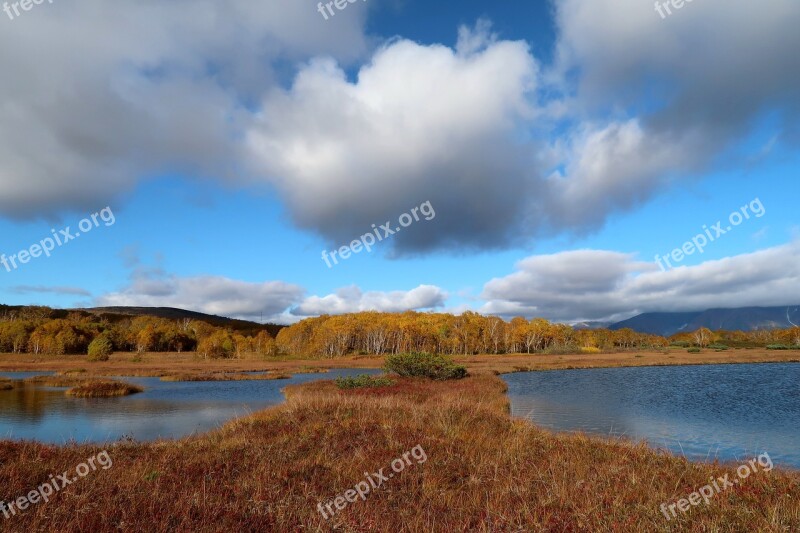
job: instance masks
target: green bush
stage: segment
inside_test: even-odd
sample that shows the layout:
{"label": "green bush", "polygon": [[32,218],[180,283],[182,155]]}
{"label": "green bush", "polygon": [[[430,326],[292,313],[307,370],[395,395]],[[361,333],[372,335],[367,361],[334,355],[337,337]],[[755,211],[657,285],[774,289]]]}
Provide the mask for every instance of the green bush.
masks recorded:
{"label": "green bush", "polygon": [[100,335],[91,342],[88,347],[88,361],[108,361],[110,356],[113,352],[113,344],[107,337]]}
{"label": "green bush", "polygon": [[384,387],[394,385],[394,381],[385,376],[379,376],[375,377],[365,374],[360,374],[362,375],[347,377],[340,377],[335,379],[335,383],[339,389],[348,389],[365,388]]}
{"label": "green bush", "polygon": [[791,348],[787,345],[783,344],[774,344],[766,346],[767,350],[788,350]]}
{"label": "green bush", "polygon": [[708,346],[709,349],[720,350],[727,350],[730,348],[726,345],[722,344],[713,344]]}
{"label": "green bush", "polygon": [[686,348],[690,347],[690,343],[687,341],[674,341],[669,345],[672,346],[677,347]]}
{"label": "green bush", "polygon": [[468,375],[465,367],[454,363],[450,358],[441,355],[422,353],[408,353],[387,356],[384,368],[387,372],[393,372],[403,377],[425,377],[436,380],[462,379]]}
{"label": "green bush", "polygon": [[692,347],[687,350],[688,353],[700,353],[701,351],[701,349],[696,347]]}

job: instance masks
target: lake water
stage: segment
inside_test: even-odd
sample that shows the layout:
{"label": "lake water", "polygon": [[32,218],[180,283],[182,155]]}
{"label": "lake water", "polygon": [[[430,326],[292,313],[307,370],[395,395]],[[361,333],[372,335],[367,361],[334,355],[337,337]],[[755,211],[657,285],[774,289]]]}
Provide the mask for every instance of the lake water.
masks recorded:
{"label": "lake water", "polygon": [[[379,374],[378,370],[356,369],[338,369],[322,374],[298,374],[287,380],[208,382],[164,382],[157,378],[118,378],[145,388],[143,393],[120,398],[92,399],[72,398],[65,395],[66,388],[43,387],[30,384],[19,384],[14,389],[0,392],[0,439],[21,439],[60,444],[73,440],[80,442],[112,442],[124,437],[130,437],[140,441],[151,441],[160,438],[177,438],[214,429],[234,418],[281,403],[286,399],[280,390],[288,385],[362,374]],[[0,375],[17,380],[43,374],[42,372],[0,373]]]}
{"label": "lake water", "polygon": [[624,436],[637,440],[646,440],[652,446],[665,448],[694,460],[714,459],[738,461],[766,451],[778,466],[800,468],[800,364],[776,364],[647,367],[531,372],[504,375],[514,416],[528,418],[541,427],[562,431],[578,431],[605,435]]}

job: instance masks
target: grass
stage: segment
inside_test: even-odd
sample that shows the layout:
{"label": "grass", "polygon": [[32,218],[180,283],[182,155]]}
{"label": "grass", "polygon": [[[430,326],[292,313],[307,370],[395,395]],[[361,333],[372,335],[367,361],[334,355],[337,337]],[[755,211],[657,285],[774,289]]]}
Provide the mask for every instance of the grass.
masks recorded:
{"label": "grass", "polygon": [[[775,470],[754,474],[743,483],[667,523],[658,505],[675,502],[708,483],[709,478],[734,473],[735,464],[697,464],[626,441],[547,433],[525,421],[511,418],[503,381],[486,373],[450,382],[401,378],[391,387],[340,390],[333,381],[287,387],[287,403],[228,424],[221,429],[205,435],[155,443],[121,443],[107,448],[114,466],[67,487],[48,503],[39,503],[7,522],[12,530],[102,531],[123,530],[162,531],[476,531],[480,532],[677,531],[787,531],[800,529],[800,473]],[[104,448],[82,445],[61,447],[29,442],[0,441],[0,499],[9,501],[48,479],[49,474],[70,470]],[[398,474],[363,500],[356,501],[326,522],[317,511],[317,504],[326,503],[364,479],[364,472],[388,471],[392,461],[419,444],[429,459]]]}
{"label": "grass", "polygon": [[291,379],[291,375],[281,373],[267,374],[253,374],[231,373],[215,373],[211,374],[205,373],[199,374],[182,374],[161,376],[161,381],[170,382],[199,382],[222,381],[251,381]]}
{"label": "grass", "polygon": [[144,388],[124,382],[114,381],[90,381],[70,389],[65,393],[69,396],[81,398],[102,398],[121,397],[143,392]]}
{"label": "grass", "polygon": [[0,391],[10,390],[14,388],[13,382],[9,378],[1,377],[0,378]]}
{"label": "grass", "polygon": [[328,369],[316,367],[304,366],[299,368],[291,369],[287,370],[287,372],[292,374],[296,373],[309,374],[328,373],[329,371]]}
{"label": "grass", "polygon": [[[513,354],[454,356],[455,362],[466,366],[469,372],[478,371],[505,373],[517,371],[514,367],[542,370],[699,364],[757,363],[776,362],[800,362],[800,355],[795,351],[768,350],[761,348],[736,350],[725,352],[705,352],[701,354],[688,354],[682,350],[665,354],[661,351],[644,351],[592,354]],[[109,361],[93,363],[84,374],[88,377],[122,376],[153,377],[186,373],[239,373],[257,371],[273,371],[293,374],[307,372],[303,367],[310,367],[318,369],[361,368],[380,369],[384,363],[384,357],[368,356],[349,356],[331,359],[302,359],[286,357],[272,358],[268,361],[240,359],[220,360],[204,360],[191,353],[143,353],[140,363],[132,363],[128,353],[114,353]],[[85,356],[39,356],[28,354],[0,354],[0,371],[65,372],[81,368],[86,364]],[[636,359],[634,354],[644,354],[646,358]]]}
{"label": "grass", "polygon": [[374,377],[366,374],[362,374],[357,376],[341,377],[335,379],[336,386],[340,389],[372,388],[379,387],[386,387],[394,385],[395,381],[385,376],[378,376]]}
{"label": "grass", "polygon": [[73,387],[88,382],[89,378],[84,376],[68,375],[62,375],[58,374],[50,376],[47,375],[35,376],[22,380],[26,383],[30,383],[42,386],[57,387]]}
{"label": "grass", "polygon": [[74,369],[70,369],[57,372],[57,375],[67,376],[76,375],[86,374],[87,370],[84,368],[76,368]]}

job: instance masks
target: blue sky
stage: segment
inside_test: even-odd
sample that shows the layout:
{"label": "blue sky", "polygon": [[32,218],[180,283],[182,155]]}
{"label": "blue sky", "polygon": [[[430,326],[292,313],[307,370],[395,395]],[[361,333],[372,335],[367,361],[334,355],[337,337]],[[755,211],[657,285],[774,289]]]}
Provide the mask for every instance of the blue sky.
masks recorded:
{"label": "blue sky", "polygon": [[[17,20],[3,20],[2,44],[63,37],[65,45],[53,55],[33,44],[27,63],[0,56],[18,84],[0,83],[7,109],[0,112],[0,192],[0,253],[10,256],[109,205],[116,220],[10,272],[0,266],[0,302],[55,306],[164,305],[245,318],[291,322],[310,315],[362,310],[474,310],[506,316],[543,316],[556,320],[615,320],[646,311],[753,305],[787,305],[800,303],[798,260],[797,90],[791,34],[780,21],[799,13],[776,0],[758,8],[732,6],[713,43],[702,50],[686,45],[723,4],[691,5],[665,20],[637,1],[441,2],[369,2],[352,4],[325,22],[310,1],[288,7],[277,1],[226,12],[210,0],[195,7],[215,15],[213,27],[184,28],[181,14],[166,4],[155,25],[81,34],[82,24],[108,22],[92,1],[81,7],[46,6]],[[429,200],[437,217],[415,222],[403,233],[328,269],[320,254],[337,248]],[[664,255],[757,198],[764,216],[754,217],[664,273],[654,263],[655,254]],[[743,39],[736,32],[736,21],[752,20],[753,34]],[[35,75],[36,65],[54,72],[51,81]],[[669,52],[652,47],[651,39],[674,44]],[[134,20],[141,14],[135,4],[122,3]],[[753,46],[760,34],[777,44]]]}

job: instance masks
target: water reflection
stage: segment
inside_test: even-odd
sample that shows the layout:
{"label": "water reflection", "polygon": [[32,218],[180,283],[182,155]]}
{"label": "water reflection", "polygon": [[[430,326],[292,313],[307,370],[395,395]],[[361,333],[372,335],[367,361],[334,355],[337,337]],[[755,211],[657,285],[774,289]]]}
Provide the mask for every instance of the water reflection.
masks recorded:
{"label": "water reflection", "polygon": [[[286,385],[365,373],[376,374],[380,371],[342,369],[323,374],[299,374],[288,380],[263,381],[193,382],[163,382],[158,378],[121,378],[146,388],[144,393],[126,397],[105,399],[73,398],[65,395],[66,388],[45,387],[17,381],[13,389],[0,392],[0,438],[35,440],[58,444],[73,440],[80,442],[107,442],[129,437],[144,441],[166,438],[177,438],[197,432],[205,432],[221,425],[233,418],[280,403],[285,399],[281,391]],[[0,373],[1,376],[19,380],[43,373]]]}

